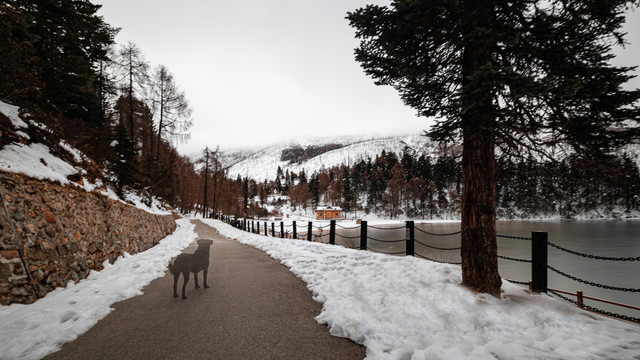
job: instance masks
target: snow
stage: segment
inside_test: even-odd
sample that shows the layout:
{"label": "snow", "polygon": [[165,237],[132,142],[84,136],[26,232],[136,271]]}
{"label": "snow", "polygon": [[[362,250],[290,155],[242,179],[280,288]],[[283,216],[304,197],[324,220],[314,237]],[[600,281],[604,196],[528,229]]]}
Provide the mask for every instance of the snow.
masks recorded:
{"label": "snow", "polygon": [[[17,143],[5,145],[0,151],[0,171],[19,173],[36,179],[57,181],[63,184],[71,184],[81,188],[88,192],[97,191],[101,194],[116,201],[130,204],[149,213],[165,215],[170,214],[159,199],[153,198],[148,204],[137,193],[129,192],[124,193],[124,201],[117,196],[113,189],[104,185],[100,179],[96,179],[94,184],[85,177],[77,183],[69,180],[68,176],[79,173],[84,176],[88,171],[79,166],[75,166],[51,154],[49,147],[40,143],[32,143],[28,145]],[[0,112],[10,118],[14,127],[25,128],[29,126],[18,117],[19,108],[0,101]],[[87,159],[85,155],[62,139],[58,145],[72,156],[76,163],[81,163]],[[33,120],[29,120],[29,124],[47,132],[52,132],[46,126]],[[16,134],[26,139],[31,138],[22,131],[15,131]]]}
{"label": "snow", "polygon": [[[28,145],[22,144],[15,143],[4,146],[0,152],[0,170],[16,173],[21,173],[37,179],[46,179],[60,182],[62,184],[69,184],[68,176],[84,171],[75,168],[70,164],[51,154],[50,150],[46,145],[39,143],[32,143]],[[0,101],[0,112],[10,119],[14,128],[28,128],[29,125],[19,118],[19,108]],[[78,163],[82,161],[83,155],[77,150],[73,148],[62,140],[59,145],[71,154]],[[31,124],[42,129],[48,130],[45,126],[30,119]],[[26,139],[30,138],[27,134],[21,131],[16,131],[16,134]]]}
{"label": "snow", "polygon": [[142,294],[142,289],[153,280],[163,276],[171,259],[176,256],[196,238],[193,225],[187,220],[177,220],[178,226],[175,232],[164,239],[156,246],[144,252],[134,255],[125,254],[112,265],[106,260],[103,271],[92,271],[87,278],[76,283],[71,283],[65,288],[59,288],[32,304],[27,305],[17,304],[0,307],[0,359],[38,359],[58,350],[63,343],[73,340],[88,330],[113,310],[112,304]]}
{"label": "snow", "polygon": [[[241,150],[224,154],[223,163],[229,167],[228,172],[230,178],[235,178],[239,175],[243,177],[247,176],[258,181],[269,180],[275,180],[279,165],[284,173],[287,170],[298,173],[304,169],[306,173],[310,175],[318,171],[343,164],[352,165],[361,160],[369,158],[375,159],[383,150],[400,154],[406,146],[412,149],[418,154],[432,154],[436,152],[433,144],[424,136],[417,134],[403,136],[367,139],[355,137],[341,137],[324,139],[298,144],[283,143],[263,148]],[[282,150],[295,146],[303,146],[324,144],[339,143],[344,145],[344,147],[330,151],[309,159],[300,164],[281,161]]]}
{"label": "snow", "polygon": [[8,172],[21,173],[37,179],[46,179],[58,181],[62,184],[70,183],[66,176],[76,174],[78,171],[73,166],[51,154],[48,147],[39,143],[33,143],[29,145],[17,144],[10,144],[5,146],[0,152],[0,169]]}
{"label": "snow", "polygon": [[[158,198],[154,197],[151,199],[151,203],[149,205],[143,200],[141,196],[136,193],[129,191],[125,191],[124,196],[125,200],[133,204],[137,208],[153,214],[160,215],[170,215],[171,211],[167,210],[162,202]],[[108,195],[115,197],[118,201],[116,194],[112,192]]]}
{"label": "snow", "polygon": [[12,126],[16,128],[26,128],[29,126],[18,116],[19,112],[19,107],[8,104],[4,102],[0,101],[0,112],[9,118],[12,123]]}
{"label": "snow", "polygon": [[[529,293],[524,287],[504,281],[502,299],[474,293],[461,285],[460,267],[435,263],[412,257],[398,257],[305,241],[270,238],[241,231],[215,220],[201,219],[214,227],[223,235],[263,250],[286,266],[306,283],[315,300],[324,305],[315,321],[327,325],[332,335],[348,338],[367,347],[367,359],[564,359],[569,358],[592,359],[637,359],[640,354],[640,327],[587,312],[545,295]],[[193,225],[187,220],[179,220],[177,230],[155,247],[137,255],[126,254],[111,265],[107,261],[102,272],[92,271],[87,279],[56,290],[33,304],[0,307],[0,359],[37,359],[55,351],[65,342],[73,340],[108,314],[113,303],[142,294],[143,287],[164,274],[170,260],[196,238]]]}
{"label": "snow", "polygon": [[587,312],[543,294],[532,294],[524,287],[504,281],[502,300],[483,294],[476,294],[461,285],[461,267],[431,262],[413,257],[399,257],[298,240],[276,239],[243,232],[216,220],[202,220],[215,227],[223,235],[263,250],[286,266],[306,283],[315,300],[323,304],[323,309],[315,320],[328,326],[332,335],[345,337],[366,346],[368,359],[564,359],[569,358],[592,359],[637,359],[640,354],[640,327]]}
{"label": "snow", "polygon": [[75,162],[80,163],[87,157],[80,151],[72,147],[71,145],[64,141],[59,141],[59,145],[74,157]]}
{"label": "snow", "polygon": [[[502,299],[474,293],[460,285],[461,275],[459,266],[435,263],[412,257],[398,257],[305,241],[269,238],[240,231],[218,221],[204,219],[223,235],[263,250],[286,266],[306,283],[315,300],[324,305],[316,320],[327,325],[332,335],[348,338],[366,346],[368,359],[561,359],[570,358],[593,359],[640,359],[640,327],[587,312],[542,294],[531,294],[523,287],[504,281]],[[151,249],[136,255],[125,254],[112,265],[106,262],[101,272],[92,271],[88,278],[56,290],[31,305],[16,304],[0,307],[0,359],[39,359],[55,351],[65,342],[72,341],[112,311],[111,304],[142,294],[142,289],[154,279],[163,276],[170,260],[196,238],[193,225],[186,220],[179,220],[177,230]],[[68,176],[79,171],[71,165],[52,155],[44,144],[7,144],[0,152],[0,170],[23,173],[32,177],[69,183]],[[137,194],[127,193],[124,198],[137,207],[153,213],[167,213],[155,198],[149,207]],[[19,108],[0,102],[0,111],[10,118],[14,127],[23,128],[29,126],[17,116]],[[345,159],[344,155],[330,152],[315,158],[314,169],[329,166],[334,159]],[[265,177],[273,177],[279,161],[272,161],[269,169],[261,168]],[[89,192],[103,185],[84,180],[80,185]],[[78,162],[84,155],[63,143]],[[287,221],[313,218],[287,214]],[[101,192],[114,199],[120,199],[108,188]],[[341,222],[342,227],[356,223],[352,220]],[[372,225],[381,221],[371,218]],[[366,143],[353,145],[366,148]],[[33,126],[44,126],[32,121]]]}

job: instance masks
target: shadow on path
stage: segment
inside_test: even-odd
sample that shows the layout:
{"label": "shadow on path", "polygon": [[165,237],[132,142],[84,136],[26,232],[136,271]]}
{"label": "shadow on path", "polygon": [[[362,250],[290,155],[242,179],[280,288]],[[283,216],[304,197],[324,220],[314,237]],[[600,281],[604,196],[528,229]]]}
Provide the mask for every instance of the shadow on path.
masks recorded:
{"label": "shadow on path", "polygon": [[[365,355],[365,348],[347,339],[330,336],[327,326],[318,325],[313,318],[321,312],[321,305],[312,300],[312,295],[303,281],[291,273],[286,267],[259,250],[222,237],[215,230],[199,221],[194,221],[198,237],[212,239],[208,277],[209,289],[195,289],[193,280],[186,287],[186,300],[173,297],[173,276],[167,271],[164,277],[155,280],[142,290],[145,294],[114,304],[114,311],[73,342],[65,344],[59,352],[50,355],[45,359],[86,359],[90,358],[111,359],[362,359]],[[194,242],[182,252],[194,253],[198,245]]]}

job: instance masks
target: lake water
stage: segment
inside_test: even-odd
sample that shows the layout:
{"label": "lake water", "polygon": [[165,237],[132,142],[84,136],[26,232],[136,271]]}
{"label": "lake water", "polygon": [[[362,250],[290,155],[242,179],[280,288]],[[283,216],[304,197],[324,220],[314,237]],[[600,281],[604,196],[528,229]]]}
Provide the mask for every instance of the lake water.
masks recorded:
{"label": "lake water", "polygon": [[[505,221],[496,223],[498,234],[531,238],[531,231],[540,231],[547,232],[549,242],[582,253],[611,257],[640,257],[640,221],[549,222],[527,221]],[[570,254],[548,246],[548,264],[556,269],[573,276],[590,282],[617,287],[640,289],[640,261],[611,261],[591,259]],[[460,262],[460,250],[438,250],[423,245],[417,242],[440,248],[460,247],[460,235],[440,236],[428,235],[418,230],[439,234],[457,232],[461,228],[458,222],[442,223],[416,223],[415,238],[416,236],[415,253],[434,260],[453,263]],[[585,295],[623,303],[640,307],[640,293],[609,290],[584,284],[567,278],[548,270],[548,287],[574,293],[579,289]],[[406,228],[397,225],[379,225],[368,227],[368,250],[393,254],[405,252]],[[512,239],[498,238],[498,255],[531,260],[531,241]],[[523,281],[531,281],[531,264],[499,259],[499,270],[502,278]],[[360,243],[359,238],[360,228],[342,227],[338,221],[336,243],[344,246],[358,248]],[[634,317],[640,318],[640,311],[606,304],[585,299],[585,304],[605,310]],[[329,243],[329,229],[327,223],[327,227],[321,230],[314,229],[314,241]],[[297,229],[306,237],[306,227]],[[574,300],[575,296],[566,296]]]}

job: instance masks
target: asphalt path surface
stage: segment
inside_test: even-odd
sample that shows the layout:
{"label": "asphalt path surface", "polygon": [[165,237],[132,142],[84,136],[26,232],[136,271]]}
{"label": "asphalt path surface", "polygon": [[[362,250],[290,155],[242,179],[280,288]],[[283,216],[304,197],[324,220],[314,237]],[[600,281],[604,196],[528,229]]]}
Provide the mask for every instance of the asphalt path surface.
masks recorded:
{"label": "asphalt path surface", "polygon": [[[291,273],[286,267],[259,250],[220,236],[215,230],[199,221],[195,221],[198,237],[212,239],[208,281],[209,288],[194,289],[193,275],[187,285],[186,300],[172,297],[173,276],[167,271],[164,277],[156,279],[143,289],[144,294],[115,304],[112,312],[75,341],[65,344],[60,351],[49,355],[46,359],[359,359],[365,358],[365,348],[347,339],[330,336],[327,326],[320,325],[313,319],[321,312],[321,305],[314,301],[304,282]],[[193,253],[198,246],[194,241],[184,252]],[[178,288],[179,294],[182,283],[181,276]],[[202,275],[199,280],[202,287]]]}

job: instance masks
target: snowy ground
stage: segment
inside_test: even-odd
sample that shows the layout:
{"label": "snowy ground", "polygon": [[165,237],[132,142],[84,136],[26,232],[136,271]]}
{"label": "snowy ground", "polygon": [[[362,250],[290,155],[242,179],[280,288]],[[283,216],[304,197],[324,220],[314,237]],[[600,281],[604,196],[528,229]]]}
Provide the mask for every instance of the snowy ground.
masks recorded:
{"label": "snowy ground", "polygon": [[367,358],[376,359],[640,359],[640,326],[610,319],[581,310],[548,296],[531,294],[523,287],[504,281],[502,299],[474,293],[460,285],[461,273],[458,266],[435,263],[411,257],[398,257],[297,240],[275,239],[243,232],[215,220],[204,220],[226,236],[261,249],[290,268],[292,272],[306,282],[316,301],[323,303],[323,310],[316,320],[330,328],[331,334],[349,338],[367,347]]}
{"label": "snowy ground", "polygon": [[142,294],[142,288],[155,279],[164,275],[170,260],[177,255],[196,238],[193,225],[187,220],[178,220],[178,227],[173,234],[160,241],[158,245],[144,252],[134,255],[126,254],[111,265],[108,261],[104,263],[104,268],[101,272],[92,271],[87,278],[76,283],[70,282],[66,288],[59,288],[32,304],[27,305],[15,304],[8,306],[0,306],[0,359],[38,359],[58,350],[62,343],[73,340],[85,332],[112,311],[111,304]]}
{"label": "snowy ground", "polygon": [[[228,237],[261,249],[287,266],[308,285],[315,299],[324,306],[316,321],[327,325],[333,335],[349,338],[367,347],[368,359],[640,359],[640,327],[586,312],[547,296],[530,294],[523,287],[504,282],[502,300],[472,292],[460,286],[461,276],[459,267],[431,262],[411,257],[397,257],[305,241],[269,238],[240,231],[216,220],[203,220]],[[186,220],[180,220],[176,232],[148,251],[135,255],[126,255],[100,272],[92,272],[88,278],[55,291],[33,304],[0,307],[0,359],[38,359],[56,350],[64,342],[71,341],[91,327],[110,312],[112,303],[142,294],[141,289],[154,279],[163,275],[170,260],[196,238],[193,225]]]}

